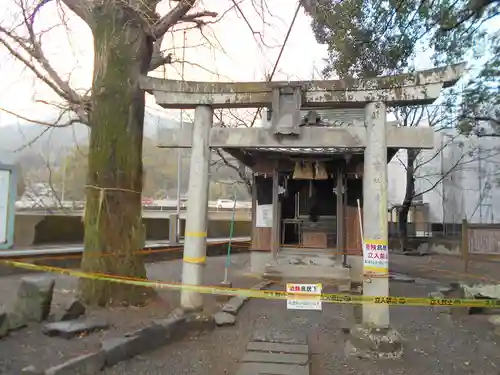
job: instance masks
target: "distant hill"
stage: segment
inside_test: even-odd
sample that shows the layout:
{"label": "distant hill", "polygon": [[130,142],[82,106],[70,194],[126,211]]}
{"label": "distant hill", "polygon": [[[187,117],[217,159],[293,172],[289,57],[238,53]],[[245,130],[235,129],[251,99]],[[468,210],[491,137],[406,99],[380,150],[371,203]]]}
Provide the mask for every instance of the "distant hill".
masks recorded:
{"label": "distant hill", "polygon": [[[0,127],[0,160],[5,163],[12,163],[24,159],[29,155],[37,154],[52,159],[59,159],[65,154],[79,145],[83,145],[87,144],[89,135],[89,129],[85,125],[77,124],[69,127],[49,128],[45,126],[21,121],[21,122],[13,124],[3,124]],[[179,127],[179,122],[170,118],[147,112],[145,118],[145,136],[154,140],[157,138],[158,129],[165,129]],[[56,119],[48,117],[40,120],[47,123],[52,123]]]}

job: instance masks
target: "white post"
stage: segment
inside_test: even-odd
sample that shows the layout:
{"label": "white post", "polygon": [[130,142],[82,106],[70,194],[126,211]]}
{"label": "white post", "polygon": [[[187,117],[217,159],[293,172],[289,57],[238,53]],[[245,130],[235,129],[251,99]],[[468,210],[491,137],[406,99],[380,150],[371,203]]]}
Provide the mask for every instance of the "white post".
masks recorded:
{"label": "white post", "polygon": [[[386,106],[381,101],[367,104],[365,110],[365,121],[367,140],[364,156],[363,199],[363,254],[365,282],[362,289],[365,296],[389,296],[388,263],[388,229],[387,196],[388,179],[387,172],[386,121]],[[383,328],[389,328],[389,306],[385,304],[363,304],[363,324],[370,327]],[[373,277],[367,276],[373,273]]]}
{"label": "white post", "polygon": [[[206,260],[206,246],[208,210],[209,175],[210,157],[209,136],[213,121],[213,108],[206,105],[196,107],[192,138],[191,158],[190,163],[188,197],[184,246],[182,278],[182,283],[190,285],[201,285],[203,281],[203,270]],[[203,308],[202,297],[200,293],[193,291],[182,290],[181,297],[181,307],[187,310],[198,310]]]}

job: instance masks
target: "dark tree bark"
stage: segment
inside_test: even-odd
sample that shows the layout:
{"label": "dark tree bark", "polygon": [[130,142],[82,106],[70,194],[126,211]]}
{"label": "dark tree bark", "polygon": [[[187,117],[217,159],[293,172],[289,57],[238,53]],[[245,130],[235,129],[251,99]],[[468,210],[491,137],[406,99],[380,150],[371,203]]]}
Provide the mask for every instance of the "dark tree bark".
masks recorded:
{"label": "dark tree bark", "polygon": [[[81,268],[86,272],[103,272],[125,277],[146,278],[145,266],[138,251],[144,247],[145,233],[141,215],[141,195],[143,178],[142,154],[145,95],[139,85],[139,77],[148,73],[153,49],[153,39],[145,33],[144,15],[120,2],[108,1],[92,10],[95,58],[92,91],[92,110],[89,117],[91,129],[89,152],[88,182],[86,194],[85,230],[85,249]],[[82,279],[80,286],[81,297],[86,303],[101,305],[111,304],[140,305],[146,303],[153,290],[116,283],[107,283],[90,279]]]}
{"label": "dark tree bark", "polygon": [[405,196],[402,205],[398,214],[399,230],[399,235],[400,241],[401,251],[406,251],[407,247],[408,231],[408,216],[410,209],[412,205],[415,194],[415,163],[418,152],[417,150],[409,149],[407,151],[408,158],[407,156],[406,181],[406,187]]}

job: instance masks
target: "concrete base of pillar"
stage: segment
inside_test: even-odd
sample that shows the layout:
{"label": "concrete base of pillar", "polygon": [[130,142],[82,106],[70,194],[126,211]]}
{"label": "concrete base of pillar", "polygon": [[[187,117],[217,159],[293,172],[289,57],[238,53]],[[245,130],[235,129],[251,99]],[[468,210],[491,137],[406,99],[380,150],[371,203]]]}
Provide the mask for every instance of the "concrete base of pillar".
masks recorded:
{"label": "concrete base of pillar", "polygon": [[250,272],[254,274],[264,275],[267,264],[271,261],[272,257],[271,252],[263,251],[250,251]]}
{"label": "concrete base of pillar", "polygon": [[362,256],[354,255],[348,255],[347,258],[347,263],[349,264],[350,268],[350,274],[351,282],[354,283],[363,283],[363,258]]}
{"label": "concrete base of pillar", "polygon": [[395,330],[391,328],[373,328],[359,325],[350,329],[350,336],[346,344],[345,352],[347,356],[352,356],[357,358],[374,359],[398,359],[402,357],[404,351],[403,348],[403,341],[401,335]]}
{"label": "concrete base of pillar", "polygon": [[[342,321],[341,328],[344,333],[350,333],[352,329],[357,327],[362,324],[362,304],[342,304],[341,306],[343,319]],[[351,284],[351,289],[349,292],[350,295],[358,296],[362,294],[362,290],[360,290],[356,287]]]}
{"label": "concrete base of pillar", "polygon": [[[220,302],[227,302],[233,296],[227,295],[216,295],[216,300]],[[219,286],[223,288],[232,288],[232,282],[228,281],[227,282],[223,281],[219,283]]]}

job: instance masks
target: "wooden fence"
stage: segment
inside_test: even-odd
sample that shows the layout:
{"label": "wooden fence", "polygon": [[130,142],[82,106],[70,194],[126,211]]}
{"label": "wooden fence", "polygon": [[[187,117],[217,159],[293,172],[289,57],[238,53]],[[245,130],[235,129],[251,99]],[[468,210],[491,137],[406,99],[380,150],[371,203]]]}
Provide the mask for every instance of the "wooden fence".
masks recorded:
{"label": "wooden fence", "polygon": [[464,220],[462,226],[462,254],[464,262],[465,273],[468,269],[468,264],[471,259],[488,260],[500,259],[500,224],[471,224]]}

